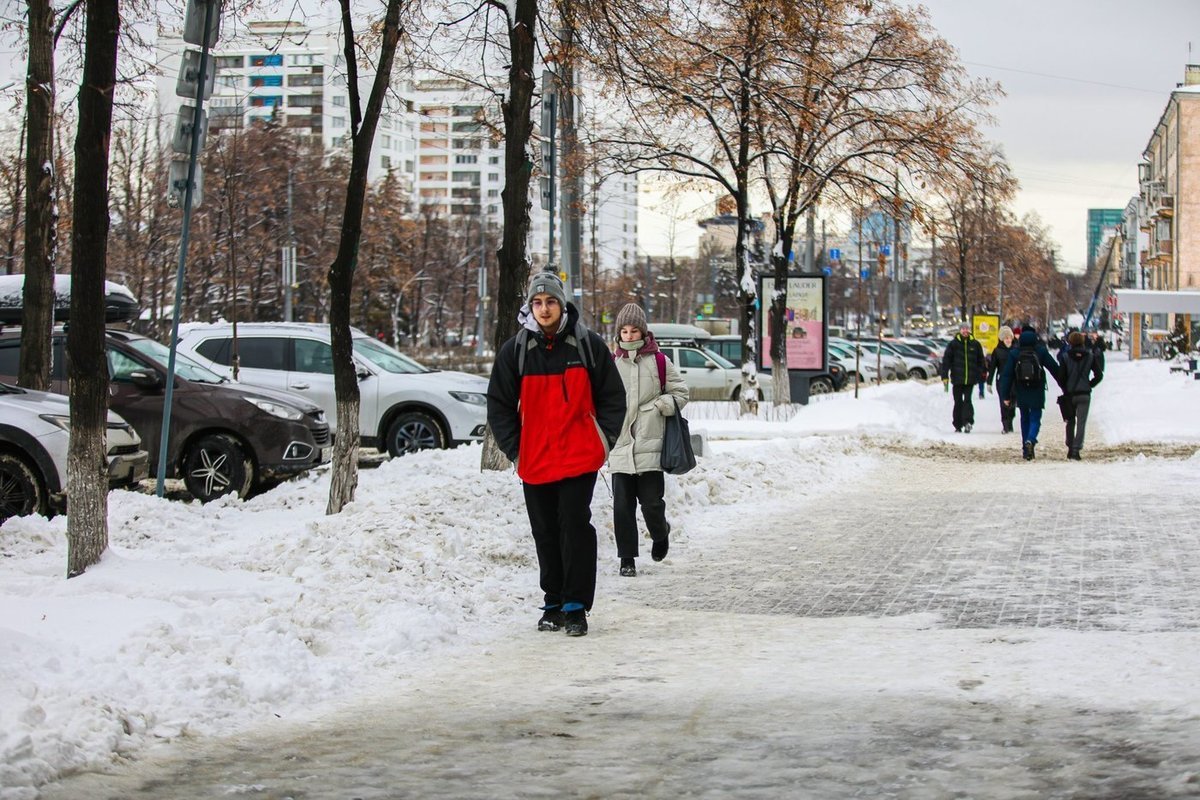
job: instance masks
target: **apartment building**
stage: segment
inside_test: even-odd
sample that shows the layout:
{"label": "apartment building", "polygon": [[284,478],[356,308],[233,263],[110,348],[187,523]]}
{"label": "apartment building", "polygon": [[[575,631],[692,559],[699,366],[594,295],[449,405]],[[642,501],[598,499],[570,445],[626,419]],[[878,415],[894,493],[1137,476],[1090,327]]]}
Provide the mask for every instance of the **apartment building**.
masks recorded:
{"label": "apartment building", "polygon": [[1148,245],[1141,261],[1147,277],[1145,288],[1157,290],[1200,290],[1200,65],[1187,65],[1185,80],[1173,91],[1144,151],[1139,168],[1139,227],[1148,234]]}
{"label": "apartment building", "polygon": [[[346,71],[336,23],[318,28],[287,20],[250,22],[235,37],[223,39],[211,53],[217,70],[213,95],[206,105],[210,134],[273,120],[323,146],[326,151],[348,146],[350,119]],[[370,181],[396,170],[411,186],[416,173],[416,117],[409,84],[392,85],[377,130],[368,175]],[[184,100],[175,94],[175,82],[185,45],[179,34],[163,33],[158,38],[158,61],[163,67],[156,86],[159,106],[166,120],[173,120]],[[360,68],[359,81],[361,98],[368,97],[375,74]]]}

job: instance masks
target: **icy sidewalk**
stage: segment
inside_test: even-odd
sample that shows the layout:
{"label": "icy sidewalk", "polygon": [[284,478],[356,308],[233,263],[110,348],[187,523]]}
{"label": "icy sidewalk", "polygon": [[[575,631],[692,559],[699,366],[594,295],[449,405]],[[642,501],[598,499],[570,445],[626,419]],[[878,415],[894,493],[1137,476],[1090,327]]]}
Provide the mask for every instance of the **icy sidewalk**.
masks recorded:
{"label": "icy sidewalk", "polygon": [[1195,460],[975,465],[891,455],[851,456],[861,467],[840,470],[833,485],[773,483],[768,502],[706,507],[675,500],[681,535],[664,564],[641,563],[638,579],[618,578],[615,560],[604,565],[590,636],[577,640],[533,630],[534,616],[507,622],[504,637],[453,658],[432,657],[368,705],[349,707],[318,723],[267,725],[226,740],[182,745],[176,760],[135,765],[118,776],[76,778],[46,792],[46,798],[399,797],[1003,798],[1195,796],[1200,768],[1200,646],[1192,553],[1196,539],[1178,515],[1177,486],[1195,472]]}

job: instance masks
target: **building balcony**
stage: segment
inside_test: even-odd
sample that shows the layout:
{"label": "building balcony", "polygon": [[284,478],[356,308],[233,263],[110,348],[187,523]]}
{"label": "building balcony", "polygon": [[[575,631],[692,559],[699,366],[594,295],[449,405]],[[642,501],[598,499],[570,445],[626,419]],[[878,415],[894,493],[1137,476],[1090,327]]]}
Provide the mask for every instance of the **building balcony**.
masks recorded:
{"label": "building balcony", "polygon": [[1173,195],[1162,194],[1157,198],[1155,210],[1155,215],[1162,218],[1172,218],[1174,214],[1175,198]]}
{"label": "building balcony", "polygon": [[1165,258],[1170,259],[1173,255],[1173,240],[1169,239],[1160,239],[1155,243],[1156,255],[1160,258]]}

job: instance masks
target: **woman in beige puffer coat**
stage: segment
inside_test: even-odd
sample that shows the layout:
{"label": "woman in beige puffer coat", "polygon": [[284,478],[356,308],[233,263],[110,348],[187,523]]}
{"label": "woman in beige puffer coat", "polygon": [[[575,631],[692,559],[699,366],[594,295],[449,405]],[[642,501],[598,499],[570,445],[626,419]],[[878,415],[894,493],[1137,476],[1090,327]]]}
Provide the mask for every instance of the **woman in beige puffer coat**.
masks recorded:
{"label": "woman in beige puffer coat", "polygon": [[[638,550],[637,507],[639,503],[652,540],[651,556],[656,562],[664,559],[668,551],[670,526],[665,517],[665,477],[660,465],[665,419],[687,403],[689,392],[676,366],[662,354],[648,329],[645,313],[640,306],[631,303],[622,308],[616,319],[618,338],[615,357],[617,369],[626,389],[626,413],[618,439],[609,455],[609,466],[613,482],[614,504],[614,529],[621,575],[635,577]],[[661,357],[665,371],[665,390],[661,381],[658,362]]]}

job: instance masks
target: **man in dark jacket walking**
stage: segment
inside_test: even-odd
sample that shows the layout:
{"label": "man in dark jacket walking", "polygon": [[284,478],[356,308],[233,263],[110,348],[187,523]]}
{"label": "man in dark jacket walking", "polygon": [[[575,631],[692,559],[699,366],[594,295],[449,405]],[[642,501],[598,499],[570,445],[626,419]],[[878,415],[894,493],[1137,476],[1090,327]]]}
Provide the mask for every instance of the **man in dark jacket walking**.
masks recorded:
{"label": "man in dark jacket walking", "polygon": [[1060,385],[1062,389],[1060,400],[1066,428],[1066,445],[1068,449],[1068,459],[1080,461],[1092,389],[1102,380],[1104,366],[1103,355],[1095,350],[1081,332],[1072,332],[1068,338],[1069,347],[1060,360]]}
{"label": "man in dark jacket walking", "polygon": [[1017,351],[1010,353],[1000,376],[999,389],[1002,398],[1007,398],[1011,395],[1015,398],[1004,402],[1016,405],[1020,413],[1020,422],[1022,430],[1023,458],[1028,461],[1035,459],[1035,448],[1045,405],[1046,382],[1045,375],[1046,371],[1057,380],[1059,374],[1058,365],[1046,346],[1040,341],[1034,328],[1025,325],[1019,338]]}
{"label": "man in dark jacket walking", "polygon": [[952,419],[955,431],[971,432],[974,422],[972,395],[973,388],[985,380],[984,352],[980,343],[972,337],[970,325],[964,322],[960,327],[959,332],[948,345],[943,356],[940,374],[947,391],[953,390],[954,400]]}
{"label": "man in dark jacket walking", "polygon": [[[998,343],[989,356],[987,380],[987,385],[991,388],[998,383],[998,377],[1011,354],[1014,341],[1014,335],[1012,329],[1006,325],[999,329]],[[1014,399],[1001,394],[999,399],[1002,428],[1004,434],[1013,432],[1013,426],[1016,410],[1013,404],[1004,401]]]}
{"label": "man in dark jacket walking", "polygon": [[597,474],[619,434],[626,408],[626,391],[603,339],[580,324],[577,308],[567,302],[563,282],[554,272],[539,272],[532,277],[519,318],[522,329],[500,347],[493,366],[487,395],[488,421],[498,446],[515,465],[522,484],[538,559],[544,602],[538,630],[564,630],[571,636],[587,635],[586,615],[594,601],[597,564],[597,539],[590,508]]}

